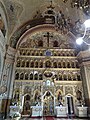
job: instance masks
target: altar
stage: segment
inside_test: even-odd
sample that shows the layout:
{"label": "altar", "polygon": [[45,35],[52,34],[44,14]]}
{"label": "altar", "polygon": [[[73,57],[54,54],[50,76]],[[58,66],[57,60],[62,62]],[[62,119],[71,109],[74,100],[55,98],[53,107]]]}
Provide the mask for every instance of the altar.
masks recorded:
{"label": "altar", "polygon": [[87,107],[77,107],[76,110],[77,111],[76,115],[79,117],[87,117]]}
{"label": "altar", "polygon": [[31,116],[34,117],[42,116],[43,114],[42,106],[31,106],[32,112]]}
{"label": "altar", "polygon": [[13,118],[14,116],[18,116],[21,117],[20,110],[21,110],[21,106],[10,106],[10,111],[9,116]]}
{"label": "altar", "polygon": [[67,117],[67,108],[63,106],[57,106],[56,105],[55,110],[56,117]]}

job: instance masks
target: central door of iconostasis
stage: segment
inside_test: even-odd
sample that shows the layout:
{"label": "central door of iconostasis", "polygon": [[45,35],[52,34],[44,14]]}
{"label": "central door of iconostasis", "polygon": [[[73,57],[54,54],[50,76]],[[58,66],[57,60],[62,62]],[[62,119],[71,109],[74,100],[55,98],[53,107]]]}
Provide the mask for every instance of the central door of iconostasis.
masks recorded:
{"label": "central door of iconostasis", "polygon": [[43,97],[43,115],[46,116],[53,116],[54,114],[54,98],[53,94],[49,91],[46,91]]}

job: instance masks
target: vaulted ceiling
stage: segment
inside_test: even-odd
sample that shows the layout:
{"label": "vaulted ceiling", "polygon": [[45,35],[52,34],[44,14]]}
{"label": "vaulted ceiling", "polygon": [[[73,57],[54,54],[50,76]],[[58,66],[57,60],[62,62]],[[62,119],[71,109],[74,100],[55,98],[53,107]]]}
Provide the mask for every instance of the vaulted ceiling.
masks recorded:
{"label": "vaulted ceiling", "polygon": [[[33,19],[33,18],[36,14],[37,10],[38,11],[41,13],[42,13],[46,10],[49,5],[50,7],[51,2],[50,2],[51,0],[1,0],[2,4],[4,5],[6,14],[7,14],[8,22],[9,34],[13,34],[13,33],[18,27],[22,25],[26,22],[32,19]],[[84,18],[83,14],[81,10],[75,8],[71,8],[70,4],[70,0],[67,1],[69,2],[65,3],[62,1],[64,0],[52,0],[52,5],[52,6],[56,7],[54,9],[58,11],[60,11],[60,10],[64,13],[65,17],[69,17],[71,18],[73,22],[80,18],[82,19]]]}

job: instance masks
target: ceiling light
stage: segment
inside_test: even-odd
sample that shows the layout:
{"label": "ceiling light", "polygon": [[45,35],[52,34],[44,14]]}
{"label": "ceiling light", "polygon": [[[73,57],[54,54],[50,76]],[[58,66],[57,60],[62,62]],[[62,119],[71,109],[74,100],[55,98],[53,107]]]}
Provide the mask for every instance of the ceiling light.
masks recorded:
{"label": "ceiling light", "polygon": [[80,45],[83,43],[83,38],[81,37],[77,39],[76,38],[76,42],[79,46]]}

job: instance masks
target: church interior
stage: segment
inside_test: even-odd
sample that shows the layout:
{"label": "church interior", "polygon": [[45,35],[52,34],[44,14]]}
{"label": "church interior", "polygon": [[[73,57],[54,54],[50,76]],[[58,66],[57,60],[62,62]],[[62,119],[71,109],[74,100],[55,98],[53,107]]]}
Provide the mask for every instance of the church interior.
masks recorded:
{"label": "church interior", "polygon": [[0,0],[0,119],[15,118],[19,118],[17,120],[21,119],[23,116],[26,117],[36,118],[41,117],[48,117],[65,118],[70,117],[90,118],[90,56],[90,0],[29,0]]}

